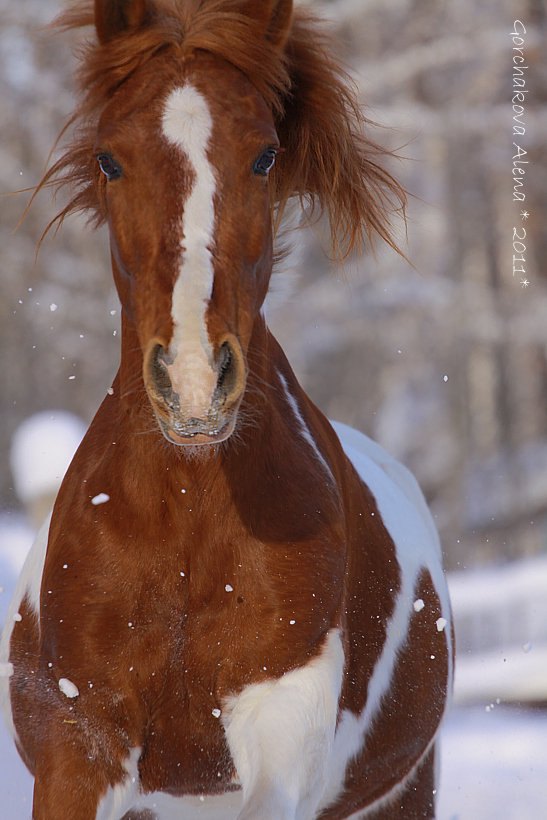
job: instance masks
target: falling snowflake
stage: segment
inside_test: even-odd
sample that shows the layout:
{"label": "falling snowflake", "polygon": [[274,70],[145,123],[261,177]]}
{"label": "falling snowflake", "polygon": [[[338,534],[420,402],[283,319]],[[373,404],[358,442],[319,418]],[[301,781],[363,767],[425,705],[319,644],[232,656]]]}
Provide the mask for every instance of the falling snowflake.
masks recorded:
{"label": "falling snowflake", "polygon": [[74,683],[69,680],[65,678],[61,678],[58,683],[60,691],[68,698],[73,698],[78,697],[79,693],[78,687]]}
{"label": "falling snowflake", "polygon": [[99,505],[106,503],[110,500],[110,496],[108,494],[104,493],[100,493],[91,499],[91,503],[96,506]]}

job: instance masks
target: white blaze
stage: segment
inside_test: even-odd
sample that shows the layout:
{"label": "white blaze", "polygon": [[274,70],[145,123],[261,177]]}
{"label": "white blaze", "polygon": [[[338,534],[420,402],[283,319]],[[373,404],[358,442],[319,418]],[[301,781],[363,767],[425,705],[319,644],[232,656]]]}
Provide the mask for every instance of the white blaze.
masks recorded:
{"label": "white blaze", "polygon": [[216,188],[215,174],[207,156],[207,151],[212,131],[212,119],[206,99],[192,85],[188,84],[172,91],[166,101],[162,122],[163,135],[183,152],[194,175],[191,193],[183,205],[180,266],[172,297],[172,315],[174,330],[170,351],[173,358],[169,373],[175,392],[179,394],[183,411],[193,416],[204,417],[210,407],[217,379],[213,361],[213,352],[206,326],[206,313],[213,287],[213,266],[211,249],[213,244],[215,220],[214,199]]}
{"label": "white blaze", "polygon": [[314,452],[318,460],[321,464],[333,484],[336,484],[335,478],[329,465],[320,450],[308,427],[295,398],[290,392],[287,381],[283,375],[278,370],[278,376],[284,390],[286,399],[290,407],[300,426],[300,433]]}

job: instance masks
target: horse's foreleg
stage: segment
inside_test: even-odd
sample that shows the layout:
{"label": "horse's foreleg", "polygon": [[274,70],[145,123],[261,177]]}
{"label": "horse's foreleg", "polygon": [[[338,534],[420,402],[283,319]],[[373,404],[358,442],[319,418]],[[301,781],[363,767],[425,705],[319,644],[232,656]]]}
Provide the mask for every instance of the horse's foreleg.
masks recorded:
{"label": "horse's foreleg", "polygon": [[[394,800],[385,815],[385,820],[405,820],[409,818],[416,818],[420,820],[433,820],[435,816],[435,800],[437,789],[437,775],[436,766],[437,762],[435,745],[433,746],[418,767],[415,773],[408,781],[405,786]],[[384,818],[383,814],[379,817]]]}
{"label": "horse's foreleg", "polygon": [[33,820],[58,820],[63,817],[75,820],[117,820],[131,807],[134,798],[135,778],[131,778],[128,764],[116,763],[111,760],[106,762],[104,758],[92,758],[78,741],[72,743],[62,742],[47,742],[47,752],[36,763],[36,770],[33,805]]}
{"label": "horse's foreleg", "polygon": [[436,817],[435,810],[438,774],[437,768],[438,758],[435,746],[432,746],[426,755],[403,785],[395,788],[393,797],[378,802],[383,804],[376,809],[372,806],[359,815],[350,815],[353,819],[365,820],[432,820]]}
{"label": "horse's foreleg", "polygon": [[329,633],[318,656],[305,666],[287,673],[279,679],[249,686],[226,704],[224,723],[229,746],[242,784],[244,801],[238,820],[307,820],[315,816],[323,792],[336,723],[344,660],[339,631],[333,628]]}

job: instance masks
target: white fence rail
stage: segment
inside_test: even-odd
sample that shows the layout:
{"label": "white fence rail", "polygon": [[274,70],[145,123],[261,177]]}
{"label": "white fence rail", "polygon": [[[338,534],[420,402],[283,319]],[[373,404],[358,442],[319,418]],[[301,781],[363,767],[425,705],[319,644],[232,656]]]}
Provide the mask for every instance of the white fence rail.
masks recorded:
{"label": "white fence rail", "polygon": [[547,702],[547,557],[521,561],[495,568],[449,574],[449,581],[455,620],[457,653],[455,699],[460,702],[536,701]]}

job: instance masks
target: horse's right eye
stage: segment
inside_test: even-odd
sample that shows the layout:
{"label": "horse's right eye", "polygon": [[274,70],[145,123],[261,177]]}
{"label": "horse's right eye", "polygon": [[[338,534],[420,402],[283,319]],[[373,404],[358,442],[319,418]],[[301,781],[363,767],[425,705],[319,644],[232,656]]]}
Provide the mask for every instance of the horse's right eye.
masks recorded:
{"label": "horse's right eye", "polygon": [[102,173],[106,176],[108,181],[111,181],[119,178],[122,174],[122,168],[113,158],[110,154],[98,154],[97,159]]}
{"label": "horse's right eye", "polygon": [[271,147],[263,152],[255,161],[253,167],[253,174],[260,176],[267,176],[269,172],[273,167],[275,163],[277,152],[275,148]]}

